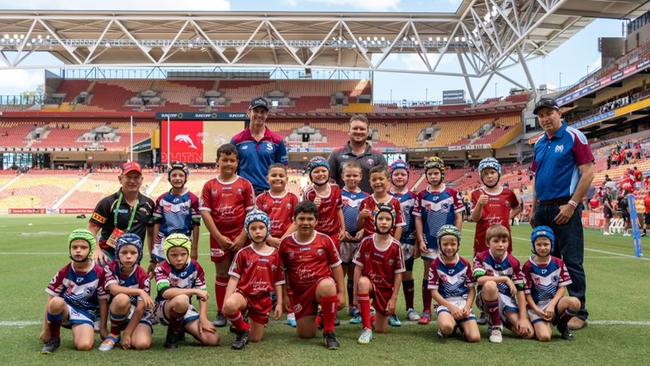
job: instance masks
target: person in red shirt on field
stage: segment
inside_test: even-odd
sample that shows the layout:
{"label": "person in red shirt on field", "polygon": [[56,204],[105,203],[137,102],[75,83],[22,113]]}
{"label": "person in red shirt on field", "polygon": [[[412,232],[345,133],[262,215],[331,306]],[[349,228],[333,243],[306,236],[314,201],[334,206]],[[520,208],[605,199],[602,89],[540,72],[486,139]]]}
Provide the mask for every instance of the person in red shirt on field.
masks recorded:
{"label": "person in red shirt on field", "polygon": [[345,231],[344,218],[342,208],[342,197],[341,190],[339,186],[330,182],[330,169],[328,161],[322,157],[314,157],[309,162],[307,168],[310,180],[313,184],[305,190],[303,200],[312,202],[318,207],[318,222],[315,230],[328,236],[334,241],[337,251],[340,252],[340,241],[345,237]]}
{"label": "person in red shirt on field", "polygon": [[254,208],[254,191],[250,182],[236,174],[239,161],[236,147],[231,144],[224,144],[218,148],[217,153],[218,176],[205,183],[200,200],[200,210],[203,221],[210,234],[210,251],[211,259],[215,264],[216,273],[215,286],[215,294],[218,311],[214,326],[221,327],[226,326],[226,319],[222,312],[222,308],[229,280],[228,273],[234,254],[246,244],[247,235],[244,229],[244,223],[247,212]]}
{"label": "person in red shirt on field", "polygon": [[[238,251],[229,270],[230,278],[226,294],[226,300],[223,308],[224,314],[228,317],[237,336],[232,345],[233,349],[242,350],[249,341],[260,342],[264,333],[264,328],[268,321],[271,310],[276,320],[282,315],[283,297],[278,297],[274,311],[272,305],[271,292],[281,294],[285,281],[277,249],[267,244],[271,226],[271,222],[267,214],[258,210],[252,210],[246,217],[244,227],[252,244]],[[247,311],[251,324],[246,323],[240,311]]]}
{"label": "person in red shirt on field", "polygon": [[357,223],[359,229],[364,229],[363,237],[367,237],[375,233],[376,227],[374,222],[374,218],[378,211],[380,205],[387,204],[393,207],[395,214],[395,224],[390,234],[398,241],[401,239],[402,230],[406,223],[399,200],[390,194],[390,175],[386,166],[381,165],[372,168],[370,171],[370,182],[373,193],[362,201],[359,210],[359,215]]}
{"label": "person in red shirt on field", "polygon": [[[501,166],[497,159],[489,157],[482,160],[479,164],[479,173],[483,186],[471,193],[472,209],[471,220],[477,223],[474,239],[474,255],[488,249],[485,235],[489,227],[495,225],[503,225],[510,233],[510,225],[511,219],[519,214],[522,209],[514,192],[509,189],[499,185],[501,173]],[[508,253],[512,253],[512,244],[510,239],[508,247]]]}
{"label": "person in red shirt on field", "polygon": [[278,248],[282,238],[288,235],[295,230],[292,224],[293,211],[299,201],[298,197],[286,189],[288,182],[287,166],[277,163],[270,166],[267,176],[270,190],[263,193],[256,198],[256,205],[258,209],[264,212],[269,216],[271,224],[270,229],[270,235],[266,242],[273,247]]}
{"label": "person in red shirt on field", "polygon": [[[315,230],[318,220],[319,210],[313,202],[307,201],[301,201],[294,210],[294,223],[296,227],[296,231],[281,241],[279,251],[282,265],[285,271],[287,284],[286,289],[283,293],[285,308],[289,312],[294,312],[297,324],[297,333],[300,338],[314,338],[318,326],[316,317],[319,304],[322,312],[323,334],[325,345],[328,349],[337,349],[341,346],[334,333],[334,325],[336,318],[336,312],[345,306],[345,286],[343,272],[339,255],[334,243],[331,238]],[[289,288],[292,292],[290,300],[288,292]]]}

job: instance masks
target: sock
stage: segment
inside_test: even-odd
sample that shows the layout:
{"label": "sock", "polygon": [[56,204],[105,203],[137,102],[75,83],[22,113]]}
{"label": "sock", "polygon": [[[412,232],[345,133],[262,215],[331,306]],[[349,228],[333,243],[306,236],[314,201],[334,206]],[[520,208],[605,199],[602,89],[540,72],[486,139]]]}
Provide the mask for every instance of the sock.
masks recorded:
{"label": "sock", "polygon": [[322,297],[320,300],[321,310],[323,317],[323,334],[334,333],[335,328],[334,324],[336,316],[338,297],[335,295],[328,297]]}
{"label": "sock", "polygon": [[239,332],[245,332],[249,331],[250,327],[250,325],[244,321],[243,317],[240,311],[237,311],[236,314],[228,318],[232,324],[233,328]]}
{"label": "sock", "polygon": [[229,279],[228,277],[217,277],[215,281],[215,292],[216,302],[218,313],[222,313],[222,308],[225,301],[225,295]]}
{"label": "sock", "polygon": [[348,278],[347,282],[347,286],[348,304],[350,304],[352,306],[354,298],[353,300],[353,298],[354,284],[352,279],[350,278]]}
{"label": "sock", "polygon": [[571,318],[575,316],[577,314],[572,311],[568,309],[566,309],[564,313],[560,316],[558,321],[557,324],[557,328],[562,331],[563,330],[567,328],[567,325]]}
{"label": "sock", "polygon": [[176,312],[172,307],[169,311],[170,319],[168,319],[169,323],[169,327],[173,330],[178,331],[182,330],[183,326],[183,324],[184,314]]}
{"label": "sock", "polygon": [[405,296],[406,310],[414,308],[414,280],[404,280],[405,281],[402,281],[404,296]]}
{"label": "sock", "polygon": [[431,312],[432,298],[430,290],[428,288],[428,282],[425,278],[422,282],[422,292],[423,306],[423,310],[426,311]]}
{"label": "sock", "polygon": [[488,315],[490,325],[493,327],[498,327],[502,326],[502,323],[499,312],[499,306],[498,299],[494,301],[484,301],[485,308]]}
{"label": "sock", "polygon": [[116,315],[111,312],[110,314],[110,318],[111,324],[110,333],[113,335],[119,336],[121,332],[126,326],[128,322],[128,320],[127,316],[120,316]]}
{"label": "sock", "polygon": [[63,319],[63,318],[62,314],[60,314],[54,315],[48,312],[47,315],[48,326],[51,338],[60,338],[60,330]]}
{"label": "sock", "polygon": [[370,309],[370,301],[369,294],[357,294],[357,298],[359,305],[362,321],[362,327],[368,329],[372,329]]}

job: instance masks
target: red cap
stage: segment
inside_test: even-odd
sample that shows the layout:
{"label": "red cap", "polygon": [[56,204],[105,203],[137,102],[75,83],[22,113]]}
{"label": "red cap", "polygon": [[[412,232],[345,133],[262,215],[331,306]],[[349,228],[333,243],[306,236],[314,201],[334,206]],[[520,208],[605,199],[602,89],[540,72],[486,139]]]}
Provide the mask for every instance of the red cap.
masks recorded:
{"label": "red cap", "polygon": [[140,166],[137,162],[127,162],[122,165],[122,174],[126,174],[133,171],[137,172],[141,174],[142,174],[142,170]]}

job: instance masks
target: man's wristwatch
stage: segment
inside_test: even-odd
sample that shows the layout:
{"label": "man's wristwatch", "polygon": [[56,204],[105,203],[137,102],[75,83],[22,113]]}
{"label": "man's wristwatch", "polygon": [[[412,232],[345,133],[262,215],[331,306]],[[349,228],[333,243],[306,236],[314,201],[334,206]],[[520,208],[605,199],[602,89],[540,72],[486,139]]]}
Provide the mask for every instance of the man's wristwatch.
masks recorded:
{"label": "man's wristwatch", "polygon": [[568,204],[574,207],[574,209],[577,208],[578,204],[578,202],[577,204],[574,200],[570,200],[569,199]]}

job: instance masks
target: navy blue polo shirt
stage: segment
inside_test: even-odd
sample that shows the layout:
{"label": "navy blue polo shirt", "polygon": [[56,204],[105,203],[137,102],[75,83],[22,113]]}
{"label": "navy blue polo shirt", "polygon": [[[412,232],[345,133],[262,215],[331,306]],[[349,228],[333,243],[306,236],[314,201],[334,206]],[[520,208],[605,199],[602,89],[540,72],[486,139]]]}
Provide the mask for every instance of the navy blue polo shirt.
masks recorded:
{"label": "navy blue polo shirt", "polygon": [[531,168],[535,173],[535,196],[538,201],[545,201],[572,197],[580,178],[578,166],[594,162],[594,158],[585,135],[581,131],[563,124],[553,137],[549,139],[547,135],[543,134],[534,145],[534,160]]}
{"label": "navy blue polo shirt", "polygon": [[256,141],[252,136],[248,128],[233,137],[231,141],[237,148],[239,159],[239,175],[251,182],[255,190],[268,190],[269,186],[267,179],[267,175],[269,166],[275,163],[288,164],[288,154],[282,137],[266,128],[263,136],[260,141]]}

